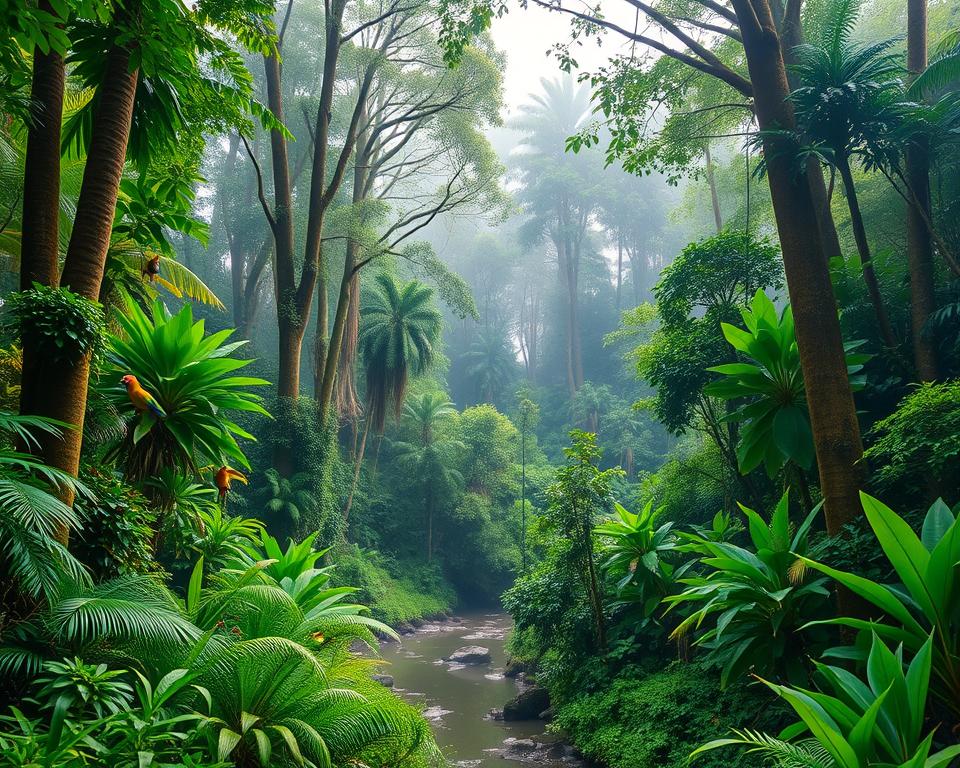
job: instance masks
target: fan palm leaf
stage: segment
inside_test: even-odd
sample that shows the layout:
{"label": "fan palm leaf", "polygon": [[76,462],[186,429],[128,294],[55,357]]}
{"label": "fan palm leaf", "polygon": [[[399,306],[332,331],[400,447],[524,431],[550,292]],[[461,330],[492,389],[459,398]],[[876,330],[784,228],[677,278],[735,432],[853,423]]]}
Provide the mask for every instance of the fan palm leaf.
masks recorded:
{"label": "fan palm leaf", "polygon": [[366,373],[368,413],[378,434],[383,432],[387,410],[391,404],[397,417],[402,410],[409,376],[423,373],[433,362],[442,324],[441,315],[433,304],[433,290],[416,280],[400,285],[385,273],[376,276],[376,287],[362,303],[358,345]]}

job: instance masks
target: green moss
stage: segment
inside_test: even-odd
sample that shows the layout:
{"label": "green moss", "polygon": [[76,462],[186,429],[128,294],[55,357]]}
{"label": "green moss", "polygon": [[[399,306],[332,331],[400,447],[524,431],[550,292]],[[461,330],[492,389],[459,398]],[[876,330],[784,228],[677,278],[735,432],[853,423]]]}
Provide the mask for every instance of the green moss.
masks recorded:
{"label": "green moss", "polygon": [[[557,707],[554,727],[566,732],[570,740],[585,756],[610,768],[686,768],[689,754],[702,743],[727,735],[730,728],[745,725],[775,732],[783,711],[772,696],[756,687],[738,686],[720,692],[718,675],[701,664],[675,662],[662,671],[644,675],[637,667],[628,668],[612,680]],[[756,759],[721,750],[698,759],[696,768],[732,768],[756,764]]]}
{"label": "green moss", "polygon": [[337,584],[349,584],[359,588],[356,601],[369,606],[374,617],[392,626],[436,616],[451,611],[457,603],[455,590],[443,577],[438,568],[420,562],[398,561],[390,559],[375,551],[354,547],[343,547],[332,556],[337,565],[334,577]]}

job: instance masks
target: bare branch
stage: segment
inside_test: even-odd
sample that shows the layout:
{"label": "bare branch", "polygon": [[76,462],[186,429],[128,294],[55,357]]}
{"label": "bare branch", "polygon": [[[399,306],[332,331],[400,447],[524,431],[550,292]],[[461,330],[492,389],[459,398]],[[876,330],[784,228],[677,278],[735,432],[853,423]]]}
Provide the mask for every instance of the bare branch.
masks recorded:
{"label": "bare branch", "polygon": [[240,138],[251,161],[254,168],[257,182],[257,192],[260,203],[266,218],[275,237],[277,236],[277,222],[270,208],[265,196],[262,172],[259,164],[246,137],[240,132]]}

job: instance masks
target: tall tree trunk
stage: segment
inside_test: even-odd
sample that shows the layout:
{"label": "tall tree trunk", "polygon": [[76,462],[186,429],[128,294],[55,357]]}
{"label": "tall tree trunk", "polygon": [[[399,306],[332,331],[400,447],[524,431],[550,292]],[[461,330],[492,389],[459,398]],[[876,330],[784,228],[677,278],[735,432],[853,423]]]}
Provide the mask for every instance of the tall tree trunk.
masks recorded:
{"label": "tall tree trunk", "polygon": [[848,159],[844,156],[838,155],[836,162],[838,171],[843,182],[855,240],[860,258],[863,276],[876,317],[881,338],[887,348],[892,349],[897,346],[897,340],[884,304],[870,251],[860,207]]}
{"label": "tall tree trunk", "polygon": [[[292,189],[286,138],[280,130],[272,130],[270,136],[273,180],[274,208],[275,272],[279,341],[279,359],[277,389],[278,396],[296,399],[299,395],[300,361],[305,320],[297,310],[296,297],[296,270],[294,264],[294,232],[292,216]],[[268,105],[278,120],[283,121],[283,104],[280,59],[278,55],[264,57],[265,75]],[[282,469],[276,462],[286,463],[282,456],[275,456],[275,468]]]}
{"label": "tall tree trunk", "polygon": [[427,535],[426,547],[427,561],[428,563],[432,562],[433,546],[433,492],[432,485],[428,483],[425,498],[425,504]]}
{"label": "tall tree trunk", "polygon": [[[50,286],[58,285],[59,275],[60,140],[65,80],[64,60],[58,53],[45,53],[35,47],[31,90],[32,114],[33,121],[28,130],[24,170],[20,273],[20,290],[28,290],[34,282]],[[40,9],[50,12],[49,2],[40,2]]]}
{"label": "tall tree trunk", "polygon": [[245,311],[243,303],[244,295],[244,278],[245,258],[242,247],[237,243],[225,202],[228,184],[235,184],[236,172],[236,162],[240,141],[239,134],[231,134],[225,161],[225,173],[217,191],[220,213],[230,256],[230,273],[231,281],[232,311],[234,326],[239,329],[244,325]]}
{"label": "tall tree trunk", "polygon": [[623,239],[622,234],[618,229],[617,240],[617,268],[616,291],[616,308],[618,315],[621,310],[622,302],[622,286],[623,264]]}
{"label": "tall tree trunk", "polygon": [[[20,272],[20,290],[30,289],[34,283],[56,287],[59,283],[60,140],[65,80],[64,60],[58,53],[46,53],[35,47],[33,58],[34,67],[32,76],[31,99],[34,106],[33,121],[28,130],[24,172]],[[33,413],[43,405],[36,402],[42,388],[37,377],[40,351],[25,343],[23,350],[20,409],[22,413]],[[42,10],[51,11],[49,2],[43,1],[38,5]]]}
{"label": "tall tree trunk", "polygon": [[351,487],[345,506],[343,515],[345,524],[348,521],[360,473],[371,420],[367,417],[365,424],[360,443],[359,448],[356,455]]}
{"label": "tall tree trunk", "polygon": [[[915,366],[921,381],[933,381],[939,377],[939,362],[935,341],[930,334],[924,333],[926,323],[931,314],[936,311],[936,301],[932,243],[926,221],[931,219],[929,168],[929,154],[925,142],[910,142],[905,149],[906,176],[913,193],[913,204],[907,204],[907,240],[911,301],[911,334]],[[924,71],[927,65],[927,0],[907,0],[907,67],[911,80]]]}
{"label": "tall tree trunk", "polygon": [[[829,534],[838,534],[844,525],[862,513],[858,494],[862,479],[862,445],[855,406],[848,379],[843,343],[828,266],[819,237],[819,221],[807,177],[796,173],[791,159],[774,134],[763,137],[769,182],[795,324]],[[757,120],[761,131],[793,129],[795,124],[781,48],[767,0],[732,0],[743,38],[745,53],[754,89]]]}
{"label": "tall tree trunk", "polygon": [[[832,258],[842,256],[842,252],[835,222],[832,215],[829,196],[821,164],[816,158],[811,156],[806,163],[806,171],[819,225],[820,239],[824,255],[828,262]],[[794,48],[803,43],[803,34],[801,12],[803,0],[788,0],[783,7],[779,1],[771,4],[771,12],[780,32],[784,62],[787,68],[788,85],[791,91],[800,86],[800,80],[790,67],[796,62],[793,53]]]}
{"label": "tall tree trunk", "polygon": [[716,185],[712,160],[709,143],[704,143],[704,152],[706,175],[709,188],[716,230],[719,235],[723,228],[723,223],[718,194]]}
{"label": "tall tree trunk", "polygon": [[[91,301],[98,301],[112,231],[117,197],[125,160],[137,83],[137,70],[130,71],[130,50],[116,46],[108,54],[103,81],[98,90],[99,102],[94,118],[90,143],[72,233],[60,282],[62,286]],[[76,476],[78,472],[90,365],[89,355],[78,360],[69,362],[47,358],[38,361],[36,396],[32,413],[56,419],[68,425],[61,439],[41,439],[41,454],[47,463]]]}

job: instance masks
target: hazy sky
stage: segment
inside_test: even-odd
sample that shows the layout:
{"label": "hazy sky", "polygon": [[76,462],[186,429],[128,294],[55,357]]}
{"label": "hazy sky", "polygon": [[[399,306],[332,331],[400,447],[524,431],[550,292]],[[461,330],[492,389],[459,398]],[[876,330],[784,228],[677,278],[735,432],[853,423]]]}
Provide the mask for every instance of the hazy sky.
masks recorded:
{"label": "hazy sky", "polygon": [[[569,38],[570,17],[532,5],[526,11],[511,3],[510,13],[492,22],[492,35],[497,47],[507,53],[507,66],[504,79],[507,118],[517,106],[526,102],[528,93],[540,90],[540,78],[552,79],[561,75],[555,58],[547,53],[553,43],[565,41]],[[611,33],[604,41],[602,47],[591,41],[575,51],[574,56],[585,70],[593,69],[613,55],[623,50],[623,39]],[[615,8],[605,9],[607,16],[626,27],[633,28],[633,19],[630,13],[626,19],[619,18],[615,6],[624,4],[613,4]]]}

